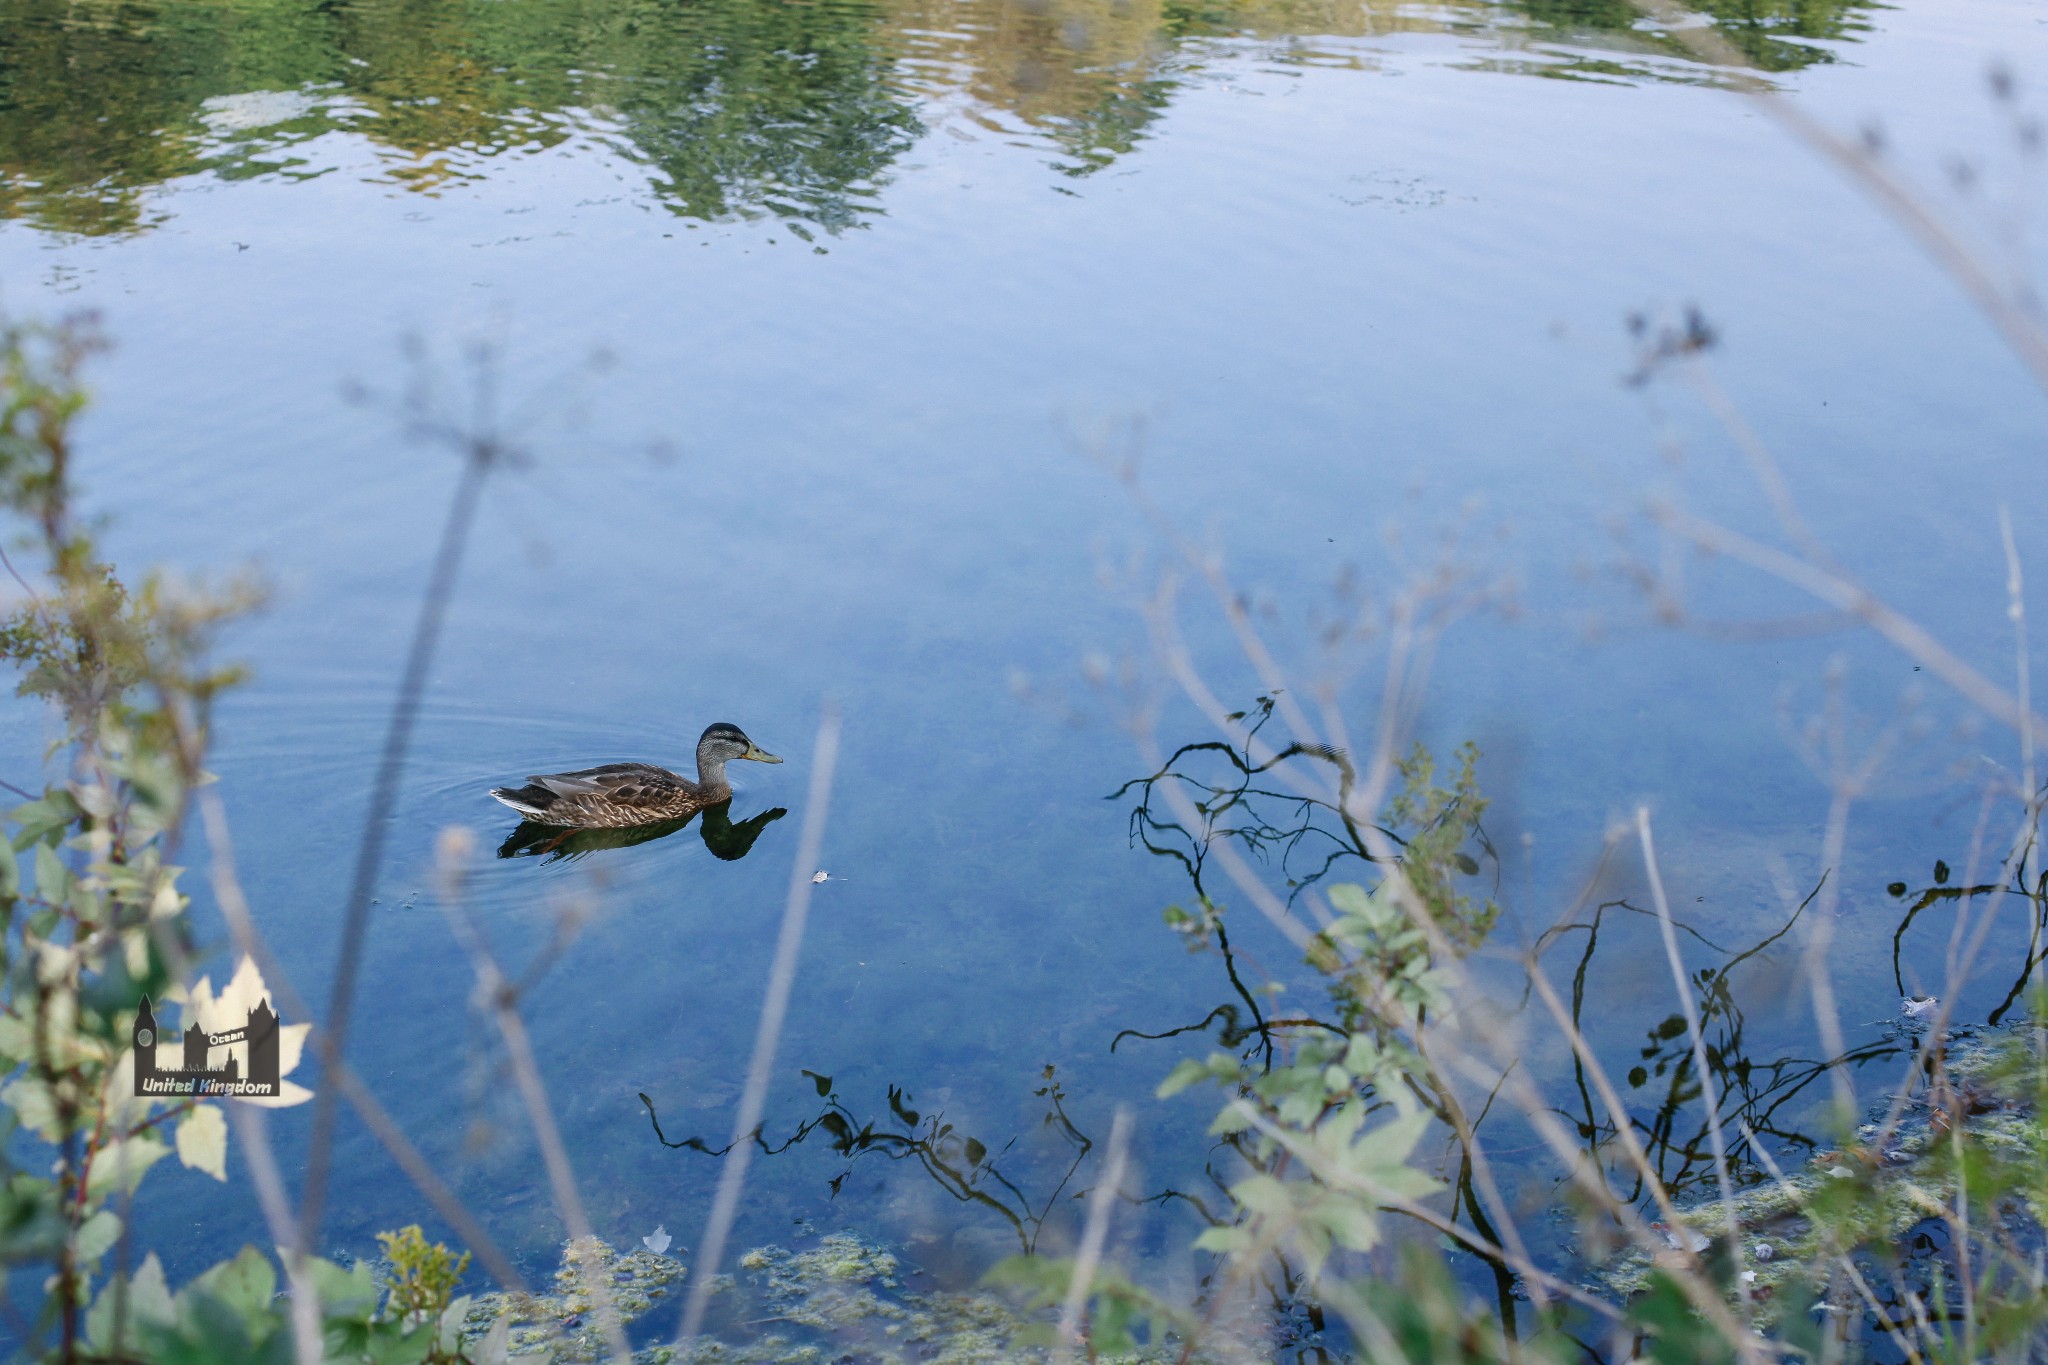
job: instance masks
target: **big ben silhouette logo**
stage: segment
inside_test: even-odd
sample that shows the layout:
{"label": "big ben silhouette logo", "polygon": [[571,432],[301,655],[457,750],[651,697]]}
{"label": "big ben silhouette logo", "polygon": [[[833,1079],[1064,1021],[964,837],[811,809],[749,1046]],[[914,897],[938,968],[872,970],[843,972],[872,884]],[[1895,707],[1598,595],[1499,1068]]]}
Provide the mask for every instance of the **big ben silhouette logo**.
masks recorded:
{"label": "big ben silhouette logo", "polygon": [[[208,1035],[194,1019],[183,1033],[181,1065],[168,1070],[160,1065],[158,1048],[161,1041],[150,1000],[143,997],[131,1032],[135,1058],[135,1092],[137,1096],[219,1096],[276,1097],[280,1094],[279,1019],[266,1000],[259,1000],[247,1013],[246,1026]],[[220,1067],[209,1067],[210,1054],[225,1048],[230,1054]]]}

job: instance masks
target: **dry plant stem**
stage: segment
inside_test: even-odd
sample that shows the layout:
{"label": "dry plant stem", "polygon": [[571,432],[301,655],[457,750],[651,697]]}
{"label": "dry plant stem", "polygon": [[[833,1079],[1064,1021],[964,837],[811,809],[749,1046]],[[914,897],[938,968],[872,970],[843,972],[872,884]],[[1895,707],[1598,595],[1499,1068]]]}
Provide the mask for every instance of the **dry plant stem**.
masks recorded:
{"label": "dry plant stem", "polygon": [[1781,528],[1811,561],[1833,567],[1832,557],[1802,516],[1779,462],[1714,376],[1710,367],[1696,358],[1686,367],[1695,389],[1746,458],[1758,483],[1762,486]]}
{"label": "dry plant stem", "polygon": [[[1678,1213],[1637,1135],[1625,1105],[1538,963],[1531,961],[1528,970],[1531,981],[1558,1029],[1565,1035],[1606,1108],[1618,1139],[1631,1163],[1643,1179],[1666,1222],[1676,1226]],[[1598,1190],[1606,1203],[1633,1216],[1633,1211],[1620,1204],[1603,1183]],[[1560,1157],[1579,1152],[1577,1145],[1567,1141],[1562,1149],[1552,1144]],[[1641,1229],[1645,1246],[1655,1245],[1648,1228]],[[1541,1097],[1531,1091],[1527,1099],[1540,1107]]]}
{"label": "dry plant stem", "polygon": [[[1674,1279],[1695,1310],[1714,1324],[1745,1362],[1767,1362],[1773,1358],[1762,1349],[1753,1331],[1730,1310],[1718,1290],[1702,1275],[1696,1255],[1682,1248],[1672,1251],[1631,1206],[1615,1197],[1598,1162],[1592,1161],[1554,1115],[1526,1077],[1517,1071],[1505,1080],[1525,1119],[1567,1168],[1571,1181],[1620,1225],[1646,1254],[1674,1256],[1681,1271]],[[1677,1216],[1662,1185],[1628,1125],[1627,1115],[1609,1102],[1625,1147],[1667,1220],[1676,1221]],[[1475,1079],[1482,1079],[1485,1071],[1474,1058],[1456,1058],[1458,1068]],[[1596,1073],[1597,1084],[1606,1097],[1613,1093],[1603,1073]],[[1568,1014],[1562,1027],[1571,1028]],[[1555,1003],[1554,993],[1547,992],[1550,1002]],[[1574,1034],[1575,1046],[1584,1047]],[[1587,1061],[1590,1072],[1597,1064]]]}
{"label": "dry plant stem", "polygon": [[[471,956],[479,1000],[491,1013],[503,1041],[514,1078],[548,1173],[552,1196],[573,1240],[580,1241],[593,1235],[579,1192],[567,1151],[561,1139],[522,1017],[516,1007],[516,994],[460,903],[451,897],[442,902],[457,939]],[[587,1277],[584,1284],[593,1300],[599,1327],[614,1358],[625,1362],[632,1355],[605,1281]]]}
{"label": "dry plant stem", "polygon": [[1069,1365],[1083,1345],[1083,1316],[1107,1237],[1111,1215],[1125,1175],[1132,1122],[1128,1108],[1119,1105],[1114,1114],[1101,1177],[1090,1194],[1082,1238],[1076,1256],[1057,1328],[1057,1347],[1052,1359],[1060,1365]]}
{"label": "dry plant stem", "polygon": [[[523,1276],[421,1154],[345,1060],[335,1070],[333,1079],[361,1120],[484,1268],[501,1286],[518,1293],[529,1292]],[[257,929],[239,882],[229,824],[217,788],[201,787],[196,796],[208,843],[212,886],[238,952],[253,959],[285,1009],[305,1018],[305,1005]],[[296,1241],[302,1230],[295,1227],[292,1235],[300,1255],[310,1250]]]}
{"label": "dry plant stem", "polygon": [[786,895],[784,914],[759,1019],[746,1083],[735,1119],[731,1145],[725,1158],[692,1272],[689,1293],[675,1345],[679,1351],[697,1338],[738,1205],[753,1145],[753,1136],[762,1116],[780,1034],[786,1015],[804,935],[813,874],[819,862],[841,727],[836,707],[827,703],[818,728],[802,829]]}
{"label": "dry plant stem", "polygon": [[[1748,97],[1779,125],[1833,163],[1889,213],[1956,282],[1996,328],[2039,384],[2048,389],[2048,333],[1972,248],[1960,238],[1873,153],[1832,131],[1758,77],[1743,71],[1735,77],[1735,89]],[[1747,58],[1712,27],[1697,23],[1695,15],[1663,0],[1634,0],[1640,11],[1669,25],[1672,35],[1704,61],[1738,70],[1751,66]]]}
{"label": "dry plant stem", "polygon": [[[316,1024],[312,1034],[324,1075],[334,1070],[343,1056],[376,884],[381,873],[391,816],[432,661],[483,487],[499,452],[494,438],[476,433],[466,441],[463,470],[449,510],[405,664],[372,789],[347,900],[339,956],[325,1020]],[[337,1087],[324,1084],[315,1099],[301,1214],[301,1245],[312,1245],[322,1215],[337,1112]]]}
{"label": "dry plant stem", "polygon": [[1925,628],[1888,605],[1846,575],[1809,562],[1717,524],[1695,517],[1669,502],[1657,502],[1649,509],[1654,520],[1704,551],[1727,555],[1784,581],[1862,622],[1960,692],[1968,701],[2002,723],[2015,728],[2042,723],[2030,713],[2023,717],[2020,702],[1942,645]]}
{"label": "dry plant stem", "polygon": [[1820,913],[1814,918],[1804,964],[1816,1020],[1828,1066],[1838,1117],[1846,1125],[1855,1110],[1854,1086],[1841,1061],[1846,1051],[1838,1008],[1827,963],[1846,837],[1850,800],[1847,792],[1839,789],[1831,803],[1823,844],[1822,866],[1831,872],[1823,889]]}
{"label": "dry plant stem", "polygon": [[321,1365],[325,1358],[321,1326],[321,1303],[315,1286],[304,1272],[304,1253],[294,1245],[297,1233],[286,1190],[267,1132],[266,1116],[261,1108],[229,1100],[222,1106],[247,1154],[247,1160],[263,1214],[284,1265],[290,1289],[290,1317],[296,1357],[300,1365]]}
{"label": "dry plant stem", "polygon": [[1275,702],[1276,708],[1299,744],[1319,743],[1312,724],[1286,686],[1287,679],[1244,611],[1242,601],[1223,572],[1218,553],[1202,553],[1181,534],[1177,526],[1153,503],[1136,477],[1135,464],[1128,463],[1119,471],[1129,497],[1184,561],[1202,577],[1237,638],[1241,649]]}
{"label": "dry plant stem", "polygon": [[[306,1245],[293,1214],[261,1108],[228,1100],[220,1106],[244,1147],[261,1210],[276,1245],[291,1289],[290,1316],[295,1355],[301,1365],[320,1365],[324,1357],[321,1304],[316,1286],[305,1274]],[[256,936],[238,878],[221,802],[216,792],[202,787],[198,793],[201,816],[208,838],[211,885],[238,949],[247,956]],[[176,966],[180,979],[190,978],[190,965],[179,951]],[[178,734],[180,758],[190,758],[183,734]],[[158,942],[174,942],[169,935],[162,935]]]}
{"label": "dry plant stem", "polygon": [[[2038,832],[2041,796],[2036,763],[2036,738],[2031,722],[2031,677],[2023,570],[2016,544],[2009,508],[2001,503],[1999,511],[2001,538],[2007,564],[2008,612],[2014,628],[2015,646],[2015,685],[2023,720],[2020,732],[2022,767],[2022,793],[2027,815],[2027,853],[2020,865],[2021,884],[2030,890],[2037,888]],[[2037,991],[2043,982],[2043,963],[2037,960],[2032,971]]]}
{"label": "dry plant stem", "polygon": [[[1469,1120],[1463,1105],[1448,1087],[1444,1087],[1443,1097],[1458,1144],[1469,1159],[1472,1179],[1498,1230],[1502,1249],[1509,1264],[1534,1270],[1534,1263],[1519,1232],[1519,1228],[1493,1176],[1491,1164],[1475,1125]],[[1549,1307],[1550,1276],[1524,1274],[1529,1280],[1531,1298],[1539,1311]],[[1418,1039],[1416,1049],[1433,1071],[1436,1065],[1429,1055],[1433,1042],[1427,1047]]]}
{"label": "dry plant stem", "polygon": [[1413,1365],[1409,1357],[1401,1348],[1384,1321],[1362,1296],[1349,1291],[1347,1286],[1333,1285],[1324,1288],[1324,1294],[1339,1311],[1368,1350],[1368,1360],[1387,1365]]}

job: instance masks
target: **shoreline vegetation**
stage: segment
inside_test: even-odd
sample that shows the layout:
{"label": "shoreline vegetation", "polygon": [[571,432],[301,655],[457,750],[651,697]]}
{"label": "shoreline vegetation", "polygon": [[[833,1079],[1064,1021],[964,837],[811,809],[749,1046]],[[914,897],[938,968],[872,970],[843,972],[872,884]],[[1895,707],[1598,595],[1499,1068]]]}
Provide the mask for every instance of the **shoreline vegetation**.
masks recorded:
{"label": "shoreline vegetation", "polygon": [[[662,1230],[624,1251],[593,1234],[520,1012],[525,989],[496,961],[463,902],[476,839],[451,828],[435,844],[441,906],[477,977],[479,1012],[502,1044],[567,1242],[551,1286],[530,1285],[345,1061],[352,973],[317,1017],[277,964],[237,877],[224,806],[206,768],[211,708],[242,672],[216,661],[220,632],[262,602],[259,583],[120,578],[71,501],[87,364],[103,344],[88,318],[0,329],[0,498],[21,531],[0,652],[64,727],[53,781],[1,818],[0,1103],[13,1123],[0,1190],[0,1314],[25,1357],[58,1361],[995,1361],[1659,1361],[2030,1361],[2048,1344],[2043,1222],[2048,1206],[2048,954],[2024,578],[2009,515],[2000,520],[2017,659],[2011,686],[1988,677],[1848,576],[1807,528],[1772,458],[1713,384],[1713,329],[1697,315],[1639,329],[1642,383],[1687,382],[1730,427],[1776,523],[1766,542],[1664,501],[1648,507],[1630,577],[1658,620],[1693,625],[1684,570],[1731,563],[1765,575],[1897,648],[2011,734],[2018,778],[1987,789],[1978,843],[1904,908],[1953,903],[1953,932],[1935,995],[1908,998],[1885,1040],[1850,1049],[1834,1004],[1833,930],[1848,823],[1890,741],[1849,746],[1838,687],[1808,732],[1830,798],[1817,884],[1783,890],[1783,928],[1740,952],[1715,948],[1670,907],[1648,809],[1607,833],[1600,869],[1634,868],[1648,903],[1598,900],[1598,877],[1525,946],[1506,943],[1477,749],[1437,756],[1412,738],[1439,640],[1461,620],[1510,600],[1459,535],[1446,536],[1411,578],[1348,597],[1327,676],[1299,677],[1275,655],[1218,553],[1189,539],[1147,497],[1131,449],[1106,439],[1096,453],[1167,547],[1156,576],[1132,588],[1150,649],[1143,667],[1208,726],[1198,738],[1162,738],[1138,666],[1092,679],[1126,718],[1143,776],[1124,787],[1134,843],[1189,877],[1162,932],[1220,965],[1228,997],[1187,1039],[1158,1091],[1213,1114],[1212,1188],[1181,1196],[1201,1212],[1204,1275],[1192,1299],[1149,1288],[1113,1239],[1155,1200],[1128,1177],[1133,1118],[1121,1111],[1100,1140],[1073,1124],[1051,1074],[1042,1092],[1077,1149],[1065,1181],[1035,1203],[1002,1174],[1003,1151],[889,1094],[890,1118],[865,1119],[819,1075],[819,1117],[780,1140],[760,1124],[826,812],[837,720],[825,718],[763,1021],[730,1142],[670,1141],[644,1095],[657,1139],[722,1162],[719,1197],[691,1257]],[[749,1161],[815,1134],[844,1158],[910,1161],[949,1191],[1008,1211],[1024,1242],[974,1293],[923,1288],[908,1258],[843,1231],[722,1256]],[[458,480],[368,813],[342,960],[361,952],[389,813],[480,488],[518,455],[512,436],[433,411],[408,415],[459,459]],[[274,999],[282,1030],[279,1096],[236,1104],[134,1093],[143,996],[204,1037]],[[131,1215],[150,1168],[168,1158],[225,1182],[231,1138],[260,1204],[264,1240],[174,1289]],[[1749,93],[1873,193],[1944,263],[2047,387],[2048,340],[2027,301],[1902,186],[1879,152],[1816,128],[1759,82]],[[388,1151],[460,1251],[406,1225],[348,1266],[316,1256],[332,1125],[345,1104]],[[1582,971],[1604,922],[1653,924],[1670,974],[1671,1013],[1629,1075],[1615,1076],[1586,1034]],[[1749,1055],[1730,979],[1772,944],[1795,950],[1823,1049],[1814,1059]],[[1260,690],[1237,710],[1184,642],[1184,597],[1221,619]],[[216,993],[179,861],[202,852],[235,967]],[[1962,984],[1989,971],[1988,945],[2028,945],[1995,1025],[1952,1018]],[[315,1155],[299,1181],[278,1168],[267,1108],[312,1103]],[[1381,680],[1375,713],[1349,715],[1336,699],[1369,665]],[[1072,1214],[1068,1255],[1036,1249],[1055,1195]],[[1707,60],[1739,61],[1714,28],[1682,28]],[[1247,954],[1245,925],[1285,942],[1287,957]],[[1856,1081],[1881,1065],[1897,1078],[1866,1108]],[[1539,1179],[1508,1169],[1508,1150],[1539,1153]],[[1583,954],[1570,986],[1552,979],[1575,943]],[[467,357],[481,394],[492,357]]]}

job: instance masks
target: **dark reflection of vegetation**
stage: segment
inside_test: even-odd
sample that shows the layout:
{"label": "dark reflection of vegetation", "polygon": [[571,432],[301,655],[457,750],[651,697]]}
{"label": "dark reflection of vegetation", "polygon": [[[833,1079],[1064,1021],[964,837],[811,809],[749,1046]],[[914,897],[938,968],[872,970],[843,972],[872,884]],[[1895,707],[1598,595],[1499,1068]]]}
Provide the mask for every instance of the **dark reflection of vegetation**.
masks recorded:
{"label": "dark reflection of vegetation", "polygon": [[[1329,765],[1346,794],[1353,780],[1345,756],[1297,747],[1261,762],[1246,748],[1206,742],[1182,747],[1158,771],[1119,790],[1131,802],[1130,837],[1149,852],[1176,863],[1188,878],[1201,913],[1170,909],[1167,917],[1198,947],[1216,946],[1232,997],[1198,1021],[1158,1031],[1124,1029],[1111,1044],[1208,1032],[1258,1072],[1273,1067],[1275,1048],[1309,1036],[1354,1037],[1377,1030],[1371,1005],[1335,989],[1329,1011],[1292,1009],[1287,1018],[1260,1011],[1260,994],[1248,990],[1205,876],[1216,843],[1226,840],[1279,875],[1292,902],[1372,869],[1362,829],[1335,805],[1298,794],[1270,776],[1287,758]],[[1761,1053],[1739,1002],[1741,980],[1790,936],[1814,901],[1811,894],[1758,942],[1727,948],[1680,921],[1679,930],[1719,959],[1692,974],[1708,1061],[1739,1179],[1763,1180],[1766,1168],[1740,1135],[1744,1128],[1778,1152],[1824,1145],[1796,1120],[1824,1107],[1813,1103],[1833,1066],[1864,1067],[1910,1050],[1896,1035],[1850,1049],[1838,1059]],[[1443,780],[1420,750],[1402,765],[1406,790],[1387,804],[1382,828],[1455,947],[1476,948],[1493,927],[1491,906],[1473,906],[1457,893],[1452,879],[1479,875],[1497,859],[1480,823],[1485,804],[1472,780],[1474,753],[1468,749]],[[1684,1019],[1674,1011],[1643,1022],[1638,1056],[1625,1066],[1627,1087],[1644,1100],[1626,1119],[1670,1195],[1684,1204],[1713,1180],[1713,1158],[1700,1082]],[[1615,1036],[1591,976],[1604,936],[1617,918],[1647,913],[1619,899],[1553,927],[1533,947],[1538,958],[1577,946],[1568,1002],[1574,1027],[1590,1038]],[[1489,1121],[1491,1098],[1470,1112],[1454,1093],[1415,1082],[1416,1096],[1434,1111],[1451,1137],[1449,1218],[1491,1244],[1499,1241],[1475,1189],[1471,1136]],[[1645,1200],[1649,1192],[1632,1166],[1615,1160],[1617,1131],[1574,1055],[1575,1102],[1556,1111],[1583,1140],[1589,1161],[1610,1166],[1617,1190]],[[1241,1134],[1219,1139],[1208,1172],[1220,1208],[1229,1209],[1228,1188],[1247,1169],[1271,1169],[1274,1151]],[[1494,1282],[1504,1323],[1514,1322],[1515,1278],[1506,1264],[1468,1246]],[[1273,1268],[1269,1291],[1277,1304],[1294,1300],[1301,1285],[1284,1257]],[[1195,828],[1177,820],[1162,798],[1165,783],[1175,784],[1198,814]],[[1263,698],[1247,715],[1255,734],[1271,713],[1271,699]],[[1522,1122],[1510,1113],[1495,1124]]]}
{"label": "dark reflection of vegetation", "polygon": [[1893,934],[1893,960],[1895,983],[1903,996],[1927,983],[1917,982],[1908,987],[1904,964],[1906,934],[1924,911],[1936,906],[1963,906],[1974,899],[1988,898],[2003,891],[2028,908],[2028,948],[2017,965],[2004,998],[1987,1016],[1986,1023],[2000,1025],[2020,1002],[2036,967],[2048,960],[2048,870],[2038,874],[2032,885],[2027,884],[2024,863],[2017,864],[2010,884],[1950,885],[1952,870],[1946,860],[1937,860],[1933,866],[1931,884],[1915,891],[1905,881],[1895,881],[1886,888],[1892,897],[1909,902]]}
{"label": "dark reflection of vegetation", "polygon": [[[1686,8],[1711,18],[1721,34],[1759,68],[1776,73],[1834,60],[1829,49],[1816,45],[1819,40],[1841,41],[1865,31],[1869,0],[1694,0]],[[1637,31],[1644,11],[1629,0],[1511,0],[1512,5],[1543,25],[1565,32],[1626,33]],[[1674,54],[1684,50],[1673,45]]]}
{"label": "dark reflection of vegetation", "polygon": [[[526,820],[520,822],[499,847],[497,857],[544,856],[546,862],[577,859],[595,851],[630,847],[668,837],[689,826],[698,817],[694,814],[681,819],[613,829],[573,829]],[[745,857],[767,825],[786,816],[785,808],[776,807],[735,823],[730,819],[729,801],[705,809],[698,827],[705,846],[717,858],[731,862]]]}
{"label": "dark reflection of vegetation", "polygon": [[[837,232],[860,221],[878,178],[919,131],[914,113],[889,87],[878,9],[864,0],[803,4],[782,0],[522,0],[357,0],[353,3],[185,1],[175,6],[0,0],[0,211],[79,234],[127,231],[143,223],[142,191],[171,177],[206,168],[226,174],[307,173],[301,144],[337,128],[362,133],[392,154],[389,175],[420,190],[475,173],[486,157],[556,145],[578,131],[595,132],[650,169],[656,193],[676,212],[698,218],[775,215]],[[257,112],[222,98],[279,91]]]}
{"label": "dark reflection of vegetation", "polygon": [[[1719,966],[1696,969],[1691,983],[1700,1013],[1707,1058],[1728,1135],[1730,1160],[1760,1179],[1764,1171],[1743,1132],[1775,1140],[1781,1148],[1816,1149],[1817,1137],[1786,1123],[1783,1115],[1838,1063],[1859,1066],[1901,1055],[1906,1050],[1894,1037],[1848,1050],[1838,1060],[1754,1055],[1748,1045],[1745,1017],[1733,989],[1740,972],[1788,935],[1818,895],[1818,885],[1777,929],[1743,950],[1726,949],[1679,921],[1677,928],[1724,959]],[[1628,1086],[1654,1101],[1655,1109],[1647,1116],[1631,1114],[1630,1122],[1670,1196],[1681,1202],[1703,1190],[1714,1177],[1713,1158],[1699,1079],[1683,1015],[1674,1012],[1646,1027],[1638,1057],[1625,1076]],[[1624,900],[1597,905],[1590,917],[1556,926],[1538,943],[1538,951],[1583,934],[1569,998],[1574,1026],[1589,1036],[1596,1029],[1586,1010],[1595,1003],[1587,982],[1605,920],[1612,914],[1654,915]],[[1616,1135],[1579,1058],[1574,1057],[1573,1078],[1579,1105],[1572,1111],[1560,1111],[1596,1156]],[[1638,1172],[1629,1187],[1632,1200],[1648,1197]]]}
{"label": "dark reflection of vegetation", "polygon": [[[1068,1116],[1065,1093],[1049,1064],[1033,1094],[1046,1103],[1042,1127],[1055,1135],[1068,1157],[1057,1178],[1035,1198],[997,1164],[1018,1146],[1014,1136],[996,1150],[947,1121],[943,1113],[920,1113],[907,1089],[888,1086],[886,1114],[864,1119],[840,1099],[830,1076],[805,1070],[823,1104],[819,1113],[798,1125],[783,1141],[771,1143],[758,1126],[750,1138],[766,1156],[780,1155],[820,1134],[847,1166],[827,1183],[835,1198],[859,1161],[870,1156],[893,1161],[914,1161],[934,1183],[956,1200],[992,1211],[1012,1227],[1025,1254],[1035,1250],[1041,1228],[1095,1145]],[[723,1157],[731,1146],[714,1147],[698,1136],[671,1141],[664,1133],[652,1098],[640,1093],[657,1138],[664,1146]]]}
{"label": "dark reflection of vegetation", "polygon": [[[1420,23],[1477,33],[1499,27],[1500,7],[1463,0],[1420,22],[1388,0],[1341,6],[1322,0],[526,0],[194,0],[160,6],[125,0],[0,0],[0,214],[83,235],[131,231],[148,223],[147,191],[182,175],[309,177],[325,173],[308,144],[331,131],[360,134],[381,152],[387,178],[424,194],[482,173],[491,160],[592,138],[648,168],[653,193],[675,213],[702,220],[775,216],[799,236],[846,230],[879,210],[877,191],[892,164],[920,134],[920,101],[967,92],[972,122],[1004,132],[1020,120],[1058,150],[1060,171],[1082,177],[1131,152],[1216,40],[1357,36]],[[1782,71],[1830,56],[1810,40],[1853,37],[1868,5],[1847,0],[1710,0],[1704,7],[1759,67]],[[1546,73],[1650,74],[1627,63],[1634,54],[1662,49],[1627,0],[1512,0],[1549,35],[1574,46],[1535,65]],[[1281,61],[1313,58],[1291,46],[1274,52]]]}
{"label": "dark reflection of vegetation", "polygon": [[[1233,1003],[1220,1006],[1202,1021],[1156,1034],[1127,1029],[1112,1041],[1112,1051],[1125,1036],[1158,1039],[1194,1031],[1222,1018],[1224,1046],[1234,1049],[1252,1039],[1266,1065],[1272,1062],[1273,1030],[1288,1023],[1268,1020],[1241,975],[1224,921],[1203,878],[1214,842],[1229,839],[1262,860],[1277,862],[1292,902],[1334,874],[1373,862],[1364,830],[1346,808],[1358,777],[1348,756],[1330,749],[1291,744],[1260,760],[1252,747],[1273,716],[1274,698],[1260,695],[1248,711],[1233,713],[1232,720],[1250,721],[1241,747],[1213,740],[1182,745],[1153,773],[1122,785],[1109,799],[1134,798],[1128,824],[1131,841],[1154,855],[1178,863],[1195,892],[1197,912],[1172,907],[1167,922],[1197,945],[1213,937],[1244,1016]],[[1396,848],[1407,850],[1413,838],[1437,839],[1454,832],[1460,845],[1468,838],[1498,867],[1498,860],[1470,804],[1477,795],[1468,783],[1449,793],[1435,809],[1421,811],[1411,795],[1398,796],[1389,811],[1390,824],[1374,826]],[[1339,801],[1334,803],[1267,785],[1269,775],[1295,757],[1327,765],[1336,775]],[[1171,784],[1192,803],[1204,824],[1190,831],[1169,809],[1161,785]],[[1407,860],[1409,874],[1440,899],[1450,891],[1427,858]],[[1448,866],[1467,876],[1479,874],[1480,863],[1456,845],[1446,850]],[[1428,780],[1427,759],[1419,751],[1400,765],[1405,778]],[[1460,935],[1475,943],[1491,925],[1490,908]],[[1468,773],[1476,752],[1460,751]],[[1396,825],[1412,818],[1419,826],[1405,832]]]}

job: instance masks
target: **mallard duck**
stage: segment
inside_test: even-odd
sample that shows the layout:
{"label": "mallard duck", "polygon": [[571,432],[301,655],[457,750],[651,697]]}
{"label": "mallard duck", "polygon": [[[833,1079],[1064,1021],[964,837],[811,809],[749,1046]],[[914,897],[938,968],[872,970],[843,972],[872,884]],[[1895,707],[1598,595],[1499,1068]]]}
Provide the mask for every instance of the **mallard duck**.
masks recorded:
{"label": "mallard duck", "polygon": [[726,762],[741,759],[777,764],[783,760],[758,748],[736,725],[720,722],[707,727],[697,745],[698,778],[694,782],[664,768],[644,763],[615,763],[567,773],[531,776],[524,787],[491,789],[490,795],[535,823],[568,828],[617,828],[680,820],[729,799],[732,793],[724,772]]}

